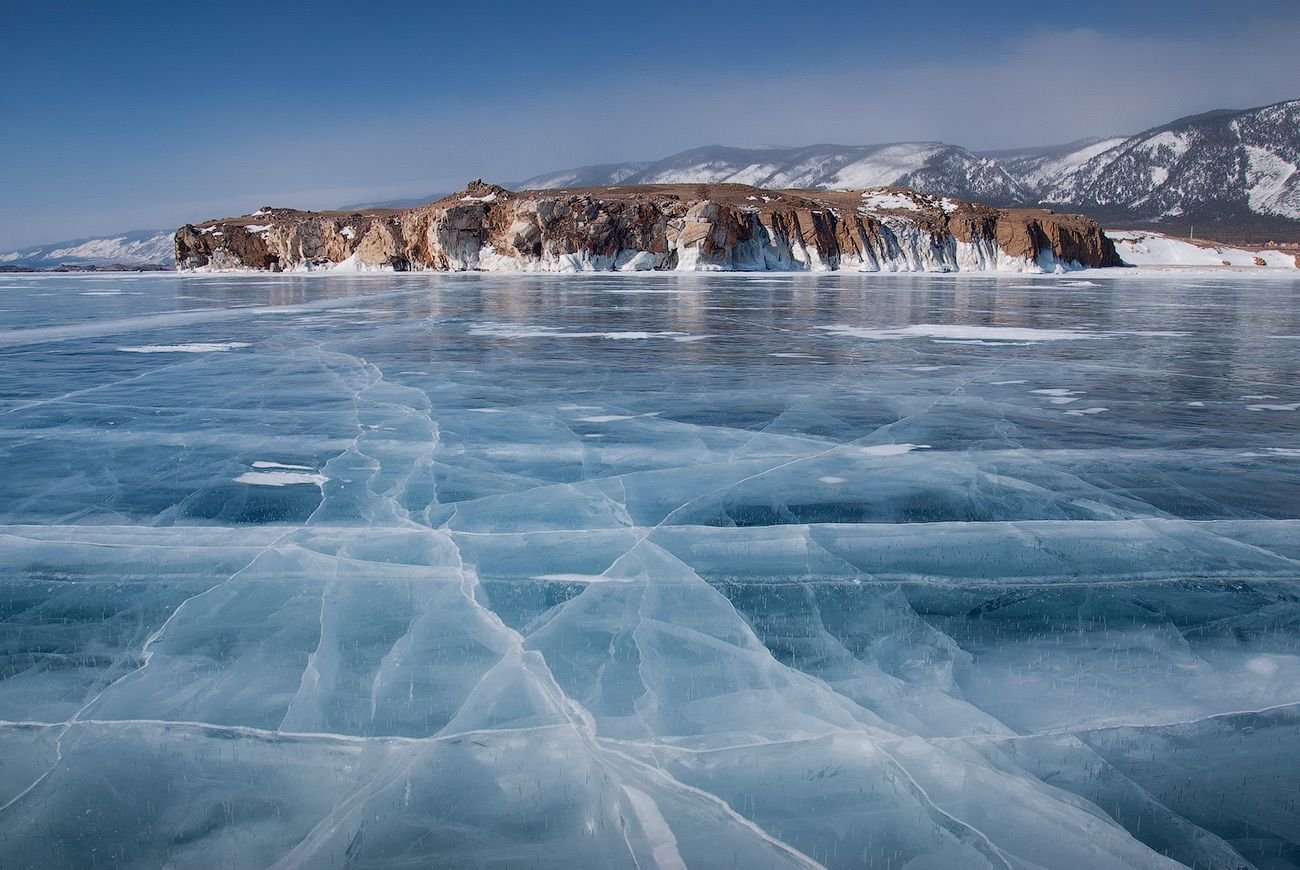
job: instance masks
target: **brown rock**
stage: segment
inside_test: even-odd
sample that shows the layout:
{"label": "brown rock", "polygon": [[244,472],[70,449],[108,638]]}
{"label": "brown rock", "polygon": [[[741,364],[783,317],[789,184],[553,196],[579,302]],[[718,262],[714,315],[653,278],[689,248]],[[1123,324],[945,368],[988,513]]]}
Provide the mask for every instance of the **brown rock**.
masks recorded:
{"label": "brown rock", "polygon": [[[1032,260],[1049,251],[1056,260],[1090,266],[1121,265],[1113,246],[1097,224],[1086,217],[1025,209],[1006,210],[931,197],[903,189],[864,191],[767,190],[741,185],[652,185],[517,193],[476,179],[462,192],[414,209],[314,213],[268,208],[251,215],[181,227],[174,237],[179,268],[230,267],[273,269],[338,262],[354,254],[363,265],[436,270],[478,269],[489,250],[496,255],[489,265],[542,263],[544,267],[614,268],[642,252],[656,268],[673,268],[686,253],[703,266],[722,268],[833,268],[896,262],[903,256],[898,233],[906,231],[914,252],[918,232],[929,262],[951,262],[952,241],[997,246],[1006,256]],[[889,207],[868,207],[878,200]]]}

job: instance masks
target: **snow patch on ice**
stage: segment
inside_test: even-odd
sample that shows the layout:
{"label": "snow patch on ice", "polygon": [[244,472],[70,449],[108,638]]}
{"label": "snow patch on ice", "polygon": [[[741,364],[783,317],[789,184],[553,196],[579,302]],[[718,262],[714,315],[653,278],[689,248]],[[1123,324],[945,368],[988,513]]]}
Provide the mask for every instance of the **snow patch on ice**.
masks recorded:
{"label": "snow patch on ice", "polygon": [[223,343],[195,343],[168,345],[125,346],[116,348],[121,352],[146,354],[159,353],[207,353],[222,352],[250,346],[248,342],[227,342]]}
{"label": "snow patch on ice", "polygon": [[538,326],[527,326],[516,324],[491,322],[472,324],[467,333],[472,336],[511,339],[543,338],[564,339],[585,339],[596,338],[610,340],[644,340],[654,338],[677,338],[688,334],[675,331],[618,331],[596,332],[567,332],[558,327]]}
{"label": "snow patch on ice", "polygon": [[234,482],[250,485],[278,487],[309,484],[319,486],[329,480],[326,476],[316,473],[308,473],[292,471],[256,471],[244,473],[234,478]]}
{"label": "snow patch on ice", "polygon": [[881,340],[900,340],[912,338],[949,339],[971,339],[997,342],[1016,341],[1032,342],[1093,339],[1109,337],[1104,334],[1071,329],[1043,329],[1024,327],[996,327],[953,324],[915,324],[903,327],[876,329],[857,327],[841,324],[815,327],[836,336]]}
{"label": "snow patch on ice", "polygon": [[860,448],[860,453],[876,456],[893,456],[905,454],[916,450],[931,449],[931,445],[906,443],[897,443],[868,446]]}
{"label": "snow patch on ice", "polygon": [[1239,454],[1240,456],[1247,457],[1278,458],[1280,457],[1291,458],[1300,458],[1300,448],[1264,448],[1262,452],[1258,451],[1250,451]]}
{"label": "snow patch on ice", "polygon": [[659,412],[657,412],[642,414],[617,414],[585,416],[576,418],[578,422],[599,423],[617,422],[647,417],[657,417]]}

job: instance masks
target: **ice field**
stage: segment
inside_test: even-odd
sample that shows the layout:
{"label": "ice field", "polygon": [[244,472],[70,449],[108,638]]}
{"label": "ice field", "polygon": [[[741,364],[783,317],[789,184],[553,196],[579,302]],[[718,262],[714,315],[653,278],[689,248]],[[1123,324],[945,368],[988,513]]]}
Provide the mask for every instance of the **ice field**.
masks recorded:
{"label": "ice field", "polygon": [[1300,279],[1114,272],[1067,275],[84,275],[0,276],[0,868],[741,867],[909,868],[1297,868],[1300,856]]}

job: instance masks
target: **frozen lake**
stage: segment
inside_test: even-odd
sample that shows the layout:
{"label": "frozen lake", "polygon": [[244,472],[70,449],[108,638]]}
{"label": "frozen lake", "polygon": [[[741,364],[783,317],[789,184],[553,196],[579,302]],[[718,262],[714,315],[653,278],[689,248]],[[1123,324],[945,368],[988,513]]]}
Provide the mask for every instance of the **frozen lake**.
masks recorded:
{"label": "frozen lake", "polygon": [[1075,868],[1300,867],[1300,280],[1110,272],[1059,277],[800,275],[0,276],[0,867],[594,867]]}

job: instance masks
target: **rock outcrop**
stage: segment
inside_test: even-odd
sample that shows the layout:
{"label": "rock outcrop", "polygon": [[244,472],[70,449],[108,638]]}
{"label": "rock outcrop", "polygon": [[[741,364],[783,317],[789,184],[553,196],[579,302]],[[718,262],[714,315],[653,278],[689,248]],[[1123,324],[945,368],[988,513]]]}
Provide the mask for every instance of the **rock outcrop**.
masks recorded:
{"label": "rock outcrop", "polygon": [[1034,209],[1000,209],[899,188],[841,191],[771,190],[732,184],[672,184],[514,192],[476,180],[462,192],[417,208],[314,213],[267,207],[247,216],[183,226],[175,235],[176,262],[180,269],[299,270],[317,268],[466,271],[585,271],[688,270],[785,271],[850,269],[862,271],[1038,271],[1122,265],[1111,242],[1092,219]]}

